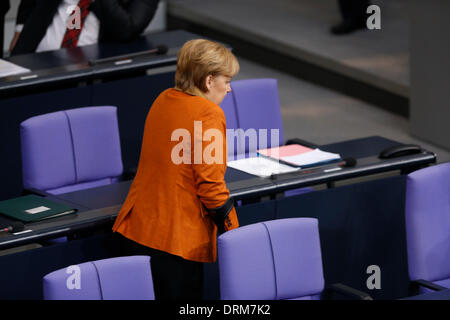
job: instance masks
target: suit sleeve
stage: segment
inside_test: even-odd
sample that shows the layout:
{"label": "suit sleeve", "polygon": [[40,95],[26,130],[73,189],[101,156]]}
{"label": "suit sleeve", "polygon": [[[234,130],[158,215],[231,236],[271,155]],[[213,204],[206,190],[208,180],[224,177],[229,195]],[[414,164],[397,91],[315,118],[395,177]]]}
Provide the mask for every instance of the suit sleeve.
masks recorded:
{"label": "suit sleeve", "polygon": [[21,0],[18,9],[18,11],[16,19],[16,25],[24,25],[27,20],[30,16],[33,11],[36,4],[36,0]]}
{"label": "suit sleeve", "polygon": [[[197,195],[210,214],[214,214],[214,210],[223,207],[229,199],[230,193],[226,185],[224,177],[225,176],[227,155],[226,134],[226,125],[224,113],[219,109],[210,107],[204,116],[201,117],[201,122],[202,130],[194,130],[194,136],[193,140],[194,149],[193,164],[194,174],[197,192]],[[231,206],[231,210],[224,213],[227,217],[224,222],[225,224],[225,231],[238,227],[238,221],[234,206]],[[201,160],[198,155],[201,147]],[[195,154],[197,149],[197,158]]]}
{"label": "suit sleeve", "polygon": [[101,23],[103,30],[107,35],[108,39],[113,39],[117,41],[130,41],[139,36],[149,24],[153,18],[157,9],[159,0],[131,0],[128,4],[124,5],[120,4],[118,0],[96,0],[91,6],[91,8],[97,16]]}

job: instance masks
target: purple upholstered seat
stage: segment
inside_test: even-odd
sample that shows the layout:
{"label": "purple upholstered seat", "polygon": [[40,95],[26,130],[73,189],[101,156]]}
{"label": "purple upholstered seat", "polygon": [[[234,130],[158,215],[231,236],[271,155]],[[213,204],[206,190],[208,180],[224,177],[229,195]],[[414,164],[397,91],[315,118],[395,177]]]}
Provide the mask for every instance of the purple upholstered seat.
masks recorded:
{"label": "purple upholstered seat", "polygon": [[23,121],[20,126],[23,176],[23,184],[25,189],[35,189],[45,191],[52,194],[58,194],[105,185],[117,182],[123,171],[117,116],[117,108],[112,106],[86,107],[62,111],[36,116]]}
{"label": "purple upholstered seat", "polygon": [[235,129],[239,128],[239,124],[237,116],[236,106],[235,104],[233,92],[229,92],[225,97],[220,106],[224,112],[226,119],[227,130],[228,129]]}
{"label": "purple upholstered seat", "polygon": [[[410,173],[407,178],[406,189],[406,199],[405,210],[408,258],[409,276],[412,281],[421,279],[429,281],[444,287],[450,288],[450,162],[429,167]],[[427,292],[429,289],[421,288],[422,292]]]}
{"label": "purple upholstered seat", "polygon": [[83,263],[76,266],[72,266],[55,271],[44,276],[43,281],[43,291],[44,299],[49,300],[154,300],[154,295],[149,256],[129,256],[101,260]]}
{"label": "purple upholstered seat", "polygon": [[[239,127],[243,130],[243,136],[249,137],[256,133],[257,143],[245,143],[245,153],[254,153],[257,149],[261,149],[279,146],[284,143],[284,139],[283,126],[276,79],[248,79],[246,80],[240,80],[231,82],[231,86],[236,108]],[[271,134],[276,134],[274,130],[278,130],[278,139],[272,138]]]}
{"label": "purple upholstered seat", "polygon": [[[262,79],[252,79],[240,80],[231,82],[232,94],[234,105],[236,111],[238,128],[241,129],[234,136],[238,139],[235,142],[236,150],[234,154],[236,159],[242,158],[249,154],[255,155],[258,149],[262,149],[279,146],[284,144],[284,136],[282,119],[277,84],[277,79],[264,78]],[[314,191],[314,189],[307,187],[284,191],[286,197],[293,196]],[[229,159],[232,153],[229,146]],[[257,143],[251,143],[250,140],[254,140]],[[278,131],[278,140],[276,132],[276,128]]]}
{"label": "purple upholstered seat", "polygon": [[311,218],[290,218],[263,222],[241,227],[225,233],[218,237],[218,260],[219,266],[221,299],[228,300],[240,300],[244,299],[255,300],[302,299],[318,299],[324,287],[324,282],[318,225],[317,219]]}
{"label": "purple upholstered seat", "polygon": [[228,161],[234,160],[237,153],[237,144],[239,140],[238,136],[234,134],[239,132],[237,130],[239,127],[239,123],[238,121],[236,107],[233,92],[229,92],[226,96],[220,106],[224,112],[226,118],[227,132]]}

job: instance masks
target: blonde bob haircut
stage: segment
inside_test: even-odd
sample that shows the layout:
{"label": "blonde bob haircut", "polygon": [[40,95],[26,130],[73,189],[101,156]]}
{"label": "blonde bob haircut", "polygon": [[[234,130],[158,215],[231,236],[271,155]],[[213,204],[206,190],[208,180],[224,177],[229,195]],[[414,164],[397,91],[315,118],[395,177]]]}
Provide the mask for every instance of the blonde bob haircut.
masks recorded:
{"label": "blonde bob haircut", "polygon": [[189,40],[183,45],[178,54],[177,65],[175,76],[175,86],[180,90],[187,92],[195,92],[197,88],[206,93],[208,90],[206,86],[206,79],[208,75],[217,76],[226,76],[233,77],[239,72],[239,64],[236,58],[231,51],[221,44],[213,41],[202,39]]}

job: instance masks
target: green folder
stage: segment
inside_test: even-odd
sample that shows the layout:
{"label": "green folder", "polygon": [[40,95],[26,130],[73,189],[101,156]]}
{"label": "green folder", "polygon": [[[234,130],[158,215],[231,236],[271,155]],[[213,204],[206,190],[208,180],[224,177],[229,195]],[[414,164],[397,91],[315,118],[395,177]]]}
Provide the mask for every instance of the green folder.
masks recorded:
{"label": "green folder", "polygon": [[6,216],[25,222],[32,222],[73,213],[78,210],[63,204],[52,201],[40,196],[32,195],[29,195],[21,197],[0,201],[0,213]]}

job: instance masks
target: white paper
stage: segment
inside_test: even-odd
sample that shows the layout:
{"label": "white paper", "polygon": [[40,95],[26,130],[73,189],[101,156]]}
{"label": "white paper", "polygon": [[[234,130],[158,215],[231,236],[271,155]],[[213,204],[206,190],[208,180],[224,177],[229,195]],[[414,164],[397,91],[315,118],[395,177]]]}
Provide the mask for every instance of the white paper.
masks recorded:
{"label": "white paper", "polygon": [[50,210],[50,208],[44,206],[40,206],[38,207],[26,210],[24,211],[30,214],[35,214],[43,212]]}
{"label": "white paper", "polygon": [[3,77],[20,74],[30,72],[32,71],[30,70],[22,67],[2,59],[0,59],[0,78]]}
{"label": "white paper", "polygon": [[315,150],[308,152],[292,156],[282,157],[281,160],[300,166],[304,166],[313,164],[335,160],[339,160],[341,155],[337,154],[323,151],[319,149],[315,149]]}
{"label": "white paper", "polygon": [[292,167],[278,162],[274,160],[272,160],[262,157],[252,157],[228,162],[227,166],[250,174],[255,175],[262,177],[267,177],[273,174],[277,174],[289,172],[297,171],[301,168]]}

